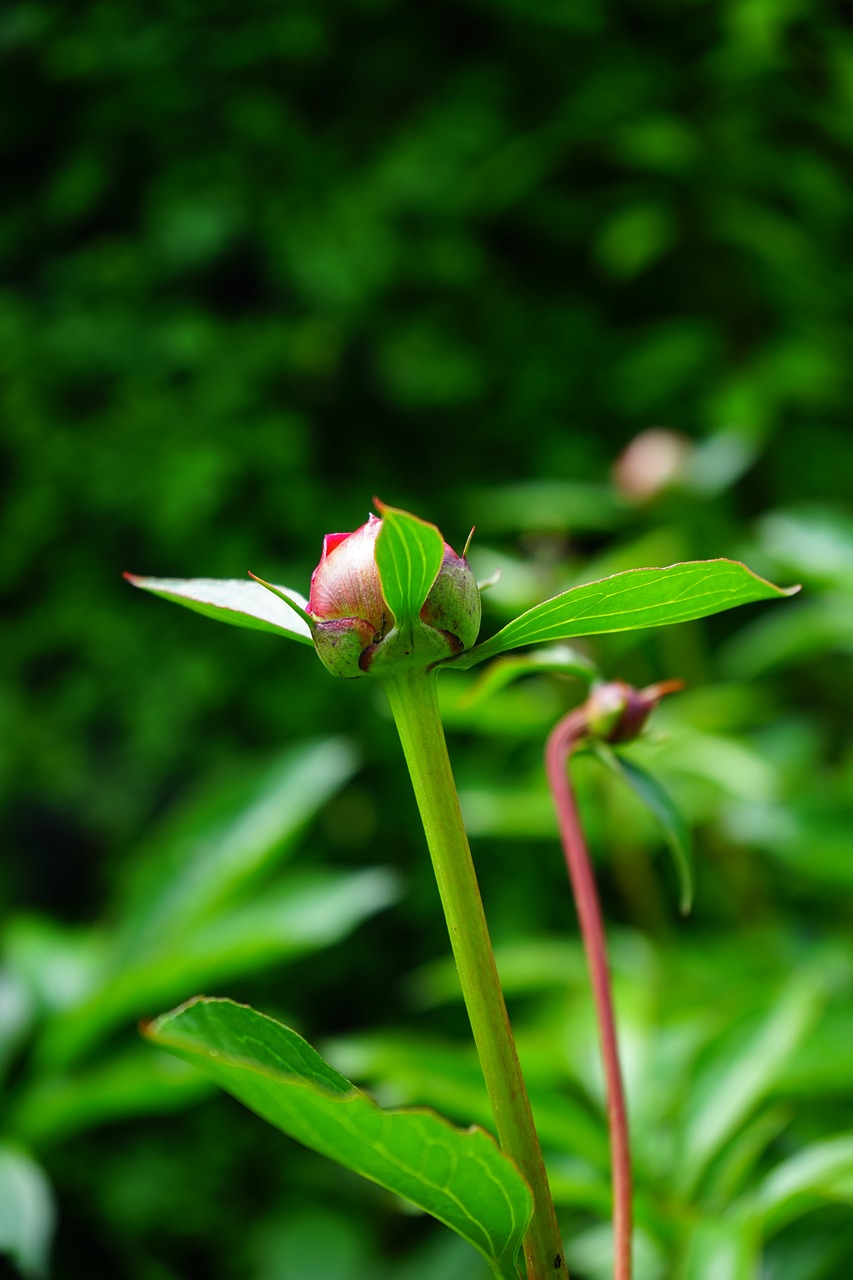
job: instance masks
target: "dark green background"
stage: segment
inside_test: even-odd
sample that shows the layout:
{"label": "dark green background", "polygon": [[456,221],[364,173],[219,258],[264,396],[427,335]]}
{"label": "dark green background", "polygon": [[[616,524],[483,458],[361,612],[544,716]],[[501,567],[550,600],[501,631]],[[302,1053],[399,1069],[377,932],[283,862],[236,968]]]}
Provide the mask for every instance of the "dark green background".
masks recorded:
{"label": "dark green background", "polygon": [[[781,866],[730,824],[715,831],[717,850],[746,869],[710,882],[697,919],[725,940],[759,920],[791,935],[822,936],[850,925],[849,878],[839,834],[849,789],[850,375],[853,30],[842,6],[811,0],[755,0],[593,3],[589,0],[377,0],[7,4],[0,15],[3,175],[0,209],[0,396],[5,610],[0,775],[5,813],[0,895],[13,908],[84,925],[97,914],[137,836],[200,775],[306,735],[344,730],[360,740],[367,770],[313,839],[311,856],[357,866],[369,856],[407,869],[406,906],[326,967],[299,976],[308,1031],[319,1036],[407,1015],[394,981],[444,946],[393,734],[369,685],[334,683],[307,650],[207,623],[128,591],[120,572],[238,577],[247,569],[305,591],[325,532],[360,525],[375,494],[435,521],[458,548],[475,522],[483,562],[526,557],[533,575],[527,603],[584,577],[656,558],[743,556],[759,571],[807,583],[794,639],[761,639],[721,667],[715,652],[759,611],[627,645],[614,640],[590,647],[609,675],[759,682],[732,717],[734,732],[760,729],[788,770],[784,796],[830,870],[811,881],[806,837]],[[101,1204],[77,1169],[106,1158],[107,1132],[48,1164],[60,1190],[59,1274],[73,1276],[90,1246],[104,1275],[159,1278],[182,1274],[240,1274],[217,1215],[177,1230],[167,1201],[145,1217],[138,1187]],[[236,1192],[208,1156],[248,1169],[257,1127],[211,1105],[181,1120],[189,1129],[169,1177],[217,1184],[173,1218]],[[507,848],[489,879],[497,928],[564,928],[566,914],[551,901],[560,868],[545,874]],[[612,464],[633,437],[655,425],[678,431],[692,451],[679,481],[646,502],[631,502],[611,484]],[[496,787],[515,757],[500,735],[477,745],[463,724],[459,767]],[[653,936],[671,907],[636,900],[608,884],[609,912]],[[489,631],[512,611],[512,578],[486,618]],[[258,1203],[249,1175],[235,1211],[234,1233]],[[829,1108],[810,1124],[815,1136],[850,1122]],[[557,711],[574,696],[560,684]]]}

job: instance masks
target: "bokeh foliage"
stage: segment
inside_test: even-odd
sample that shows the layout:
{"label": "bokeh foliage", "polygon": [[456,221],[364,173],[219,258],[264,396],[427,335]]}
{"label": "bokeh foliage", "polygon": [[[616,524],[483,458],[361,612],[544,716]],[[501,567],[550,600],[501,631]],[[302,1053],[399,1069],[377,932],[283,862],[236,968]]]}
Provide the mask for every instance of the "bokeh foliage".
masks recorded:
{"label": "bokeh foliage", "polygon": [[[0,477],[4,514],[0,568],[9,617],[2,643],[3,951],[7,974],[36,1001],[30,1031],[11,1037],[10,1088],[55,1088],[56,996],[85,971],[87,949],[125,920],[130,852],[197,778],[237,773],[302,739],[345,731],[365,761],[299,847],[299,875],[390,865],[403,877],[403,900],[348,940],[260,975],[235,969],[222,992],[292,1016],[311,1039],[341,1039],[340,1069],[406,1095],[405,1050],[413,1035],[435,1039],[461,1092],[455,1109],[421,1073],[409,1100],[437,1102],[464,1123],[478,1114],[462,1011],[421,973],[447,946],[391,727],[367,686],[332,681],[308,651],[220,627],[130,595],[120,572],[236,577],[246,568],[304,591],[324,532],[362,523],[372,493],[437,522],[458,550],[474,521],[477,572],[504,574],[487,597],[487,635],[521,608],[575,582],[636,565],[732,554],[779,581],[803,580],[801,599],[650,636],[607,638],[585,647],[607,672],[640,682],[679,674],[691,689],[660,716],[666,736],[637,750],[661,772],[697,830],[699,896],[693,920],[677,924],[673,883],[651,866],[659,838],[607,782],[581,761],[582,791],[609,915],[625,940],[619,964],[631,1036],[663,1058],[645,1114],[663,1148],[642,1151],[647,1226],[700,1272],[727,1210],[760,1189],[786,1159],[849,1128],[851,995],[841,942],[850,925],[851,516],[849,171],[853,138],[853,32],[836,5],[795,0],[595,4],[582,0],[331,0],[180,1],[161,8],[87,0],[69,7],[11,0],[0,15],[3,187],[0,209]],[[315,1280],[318,1237],[338,1278],[470,1276],[470,1260],[375,1194],[289,1147],[226,1101],[79,1130],[60,1142],[20,1125],[59,1198],[56,1274],[159,1280],[192,1273]],[[466,707],[467,678],[443,691],[495,939],[522,959],[513,1009],[537,1075],[589,1129],[588,1168],[566,1172],[566,1237],[592,1241],[574,1265],[579,1280],[601,1274],[599,1121],[581,974],[568,956],[536,949],[572,929],[539,758],[546,730],[578,694],[570,683],[543,673]],[[777,1008],[801,1010],[785,984],[800,969],[815,1001],[780,1075],[753,1093],[741,1138],[687,1206],[667,1201],[678,1164],[667,1146]],[[775,1280],[843,1275],[853,1255],[849,1217],[827,1206],[778,1228],[765,1263]],[[677,479],[641,502],[612,463],[639,431],[663,424],[683,437]],[[129,1026],[115,1028],[87,1072],[140,1049]],[[397,1074],[367,1051],[402,1036]],[[570,1134],[557,1105],[553,1150],[566,1155]]]}

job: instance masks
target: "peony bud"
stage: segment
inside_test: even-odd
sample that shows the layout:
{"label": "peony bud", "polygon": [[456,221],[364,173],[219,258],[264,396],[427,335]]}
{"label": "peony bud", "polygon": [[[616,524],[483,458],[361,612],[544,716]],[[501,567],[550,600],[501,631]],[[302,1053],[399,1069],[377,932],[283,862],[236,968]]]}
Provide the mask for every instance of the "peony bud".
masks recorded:
{"label": "peony bud", "polygon": [[371,514],[367,523],[352,533],[336,533],[325,536],[321,559],[312,576],[307,612],[313,623],[312,630],[315,646],[322,661],[333,674],[352,678],[368,673],[379,674],[395,665],[428,666],[473,645],[479,632],[481,610],[479,589],[468,562],[445,543],[442,564],[420,611],[420,625],[402,632],[395,625],[395,620],[384,598],[374,551],[383,520]]}
{"label": "peony bud", "polygon": [[638,690],[621,680],[601,684],[594,687],[585,705],[588,731],[594,736],[614,745],[634,740],[642,731],[651,713],[665,694],[679,690],[683,685],[680,680],[670,680]]}

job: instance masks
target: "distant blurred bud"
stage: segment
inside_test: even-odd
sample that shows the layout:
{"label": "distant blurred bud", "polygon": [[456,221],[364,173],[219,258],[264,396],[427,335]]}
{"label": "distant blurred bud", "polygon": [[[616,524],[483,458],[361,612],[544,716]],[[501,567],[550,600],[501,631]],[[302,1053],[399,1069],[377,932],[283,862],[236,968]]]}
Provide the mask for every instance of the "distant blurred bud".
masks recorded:
{"label": "distant blurred bud", "polygon": [[334,533],[325,536],[321,559],[312,576],[307,613],[315,621],[312,630],[315,646],[322,661],[333,674],[354,678],[391,665],[427,666],[473,645],[479,632],[481,609],[479,589],[469,564],[445,542],[443,562],[419,615],[429,633],[415,634],[413,644],[402,643],[383,593],[375,557],[376,541],[382,526],[382,519],[370,514],[368,522],[352,533]]}
{"label": "distant blurred bud", "polygon": [[623,681],[614,681],[598,685],[592,691],[585,705],[587,725],[590,734],[612,744],[618,744],[633,741],[642,731],[651,713],[665,694],[679,690],[684,686],[681,680],[669,680],[638,690]]}
{"label": "distant blurred bud", "polygon": [[656,427],[648,429],[635,437],[618,458],[613,469],[614,482],[622,494],[629,499],[640,502],[650,499],[681,477],[693,446],[688,438],[667,428]]}

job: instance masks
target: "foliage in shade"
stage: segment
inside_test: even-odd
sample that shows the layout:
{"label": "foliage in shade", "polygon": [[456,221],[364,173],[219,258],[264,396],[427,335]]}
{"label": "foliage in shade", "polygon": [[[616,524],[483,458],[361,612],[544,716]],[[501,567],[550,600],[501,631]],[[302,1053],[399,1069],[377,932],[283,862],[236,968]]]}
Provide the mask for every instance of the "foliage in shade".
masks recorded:
{"label": "foliage in shade", "polygon": [[478,1128],[460,1131],[429,1110],[383,1110],[330,1066],[295,1032],[266,1016],[230,1001],[199,998],[146,1026],[148,1037],[190,1061],[281,1131],[408,1200],[452,1228],[487,1258],[498,1280],[519,1280],[516,1256],[532,1213],[532,1197],[521,1175],[488,1134]]}
{"label": "foliage in shade", "polygon": [[[40,1047],[44,1062],[64,1069],[84,1056],[110,1029],[187,995],[187,983],[194,990],[238,972],[250,973],[275,962],[283,962],[334,942],[397,895],[393,875],[379,868],[362,868],[356,872],[310,871],[270,884],[269,877],[294,851],[297,836],[330,798],[350,779],[357,766],[357,755],[347,739],[310,739],[254,766],[249,774],[202,785],[193,800],[177,811],[128,863],[117,900],[110,908],[116,922],[105,938],[89,930],[86,942],[95,952],[74,998],[61,1000]],[[42,945],[62,972],[72,968],[63,940]]]}

